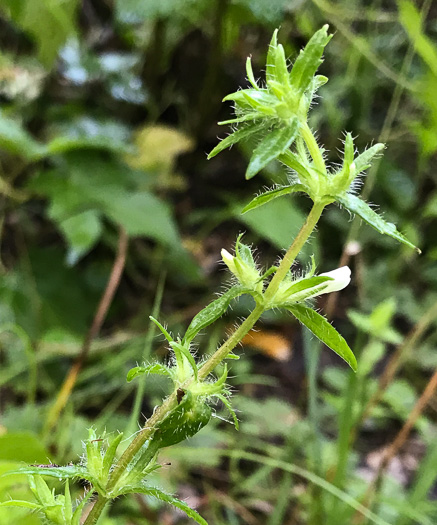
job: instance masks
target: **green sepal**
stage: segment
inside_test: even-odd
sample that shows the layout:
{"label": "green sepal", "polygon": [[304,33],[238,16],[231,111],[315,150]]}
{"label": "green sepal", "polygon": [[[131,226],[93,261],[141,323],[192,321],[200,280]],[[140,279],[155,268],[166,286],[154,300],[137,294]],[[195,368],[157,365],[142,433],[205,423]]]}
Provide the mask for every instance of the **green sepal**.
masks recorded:
{"label": "green sepal", "polygon": [[200,331],[213,323],[223,315],[229,306],[232,300],[246,292],[242,286],[234,286],[229,290],[198,313],[193,319],[190,324],[182,341],[183,344],[189,344]]}
{"label": "green sepal", "polygon": [[193,373],[196,380],[197,378],[198,370],[197,365],[192,354],[191,353],[188,347],[181,343],[174,341],[170,344],[171,347],[175,352],[178,351],[187,359],[193,371]]}
{"label": "green sepal", "polygon": [[[287,298],[285,302],[300,302],[306,300],[306,299],[315,295],[320,294],[326,286],[326,282],[334,280],[333,278],[325,276],[314,276],[302,279],[292,284],[280,294]],[[296,297],[293,299],[293,295]]]}
{"label": "green sepal", "polygon": [[241,212],[242,214],[246,213],[263,205],[278,197],[300,191],[305,192],[306,190],[304,186],[300,184],[295,184],[288,186],[283,186],[269,190],[254,198],[250,203],[245,206]]}
{"label": "green sepal", "polygon": [[140,375],[147,374],[155,374],[160,375],[167,376],[171,377],[171,371],[166,366],[159,363],[155,363],[150,365],[142,366],[138,366],[130,369],[127,375],[127,381],[130,382],[135,378]]}
{"label": "green sepal", "polygon": [[290,85],[301,95],[309,88],[317,70],[323,61],[322,57],[325,47],[333,36],[328,34],[327,31],[329,26],[325,25],[315,33],[301,52],[296,60],[290,73]]}
{"label": "green sepal", "polygon": [[175,507],[182,511],[193,520],[200,525],[208,525],[205,519],[200,516],[197,512],[190,507],[184,502],[156,488],[149,487],[144,484],[139,484],[137,485],[129,485],[122,488],[115,494],[118,496],[134,493],[140,493],[154,497]]}
{"label": "green sepal", "polygon": [[112,439],[106,451],[103,460],[102,467],[102,479],[108,478],[110,470],[114,461],[115,455],[118,447],[123,437],[123,433],[119,433],[116,437]]}
{"label": "green sepal", "polygon": [[221,394],[216,394],[216,397],[221,400],[221,401],[228,410],[232,416],[235,428],[238,432],[239,428],[239,424],[238,419],[236,413],[228,399],[223,395]]}
{"label": "green sepal", "polygon": [[153,316],[149,316],[149,319],[158,327],[165,337],[169,343],[172,343],[174,340],[171,336],[158,320],[156,320]]}
{"label": "green sepal", "polygon": [[368,204],[358,197],[349,193],[343,193],[343,194],[333,197],[336,201],[351,212],[357,215],[381,234],[387,235],[408,246],[414,249],[421,254],[421,250],[415,246],[403,235],[398,231],[393,223],[386,222],[384,219],[368,206]]}
{"label": "green sepal", "polygon": [[357,175],[362,172],[369,168],[374,157],[383,151],[386,145],[382,143],[378,143],[373,146],[369,148],[362,153],[354,160],[355,168],[355,172]]}
{"label": "green sepal", "polygon": [[327,346],[340,356],[351,367],[353,371],[357,371],[357,361],[352,351],[345,340],[328,321],[327,319],[312,309],[300,304],[291,305],[286,307],[295,317],[319,339]]}
{"label": "green sepal", "polygon": [[264,124],[260,124],[256,125],[251,125],[238,130],[228,136],[219,142],[219,143],[209,154],[207,158],[208,160],[212,158],[225,149],[243,140],[247,139],[256,133],[261,130]]}
{"label": "green sepal", "polygon": [[246,63],[246,67],[247,77],[254,89],[259,90],[259,88],[256,82],[256,80],[254,76],[251,61],[251,57],[247,57]]}
{"label": "green sepal", "polygon": [[276,79],[276,62],[275,57],[277,46],[277,39],[278,29],[275,29],[270,42],[267,55],[266,62],[266,79],[267,83]]}
{"label": "green sepal", "polygon": [[251,179],[270,162],[275,159],[287,150],[295,140],[299,130],[299,122],[297,117],[293,117],[287,126],[276,129],[265,136],[253,152],[248,166],[246,172],[246,179]]}

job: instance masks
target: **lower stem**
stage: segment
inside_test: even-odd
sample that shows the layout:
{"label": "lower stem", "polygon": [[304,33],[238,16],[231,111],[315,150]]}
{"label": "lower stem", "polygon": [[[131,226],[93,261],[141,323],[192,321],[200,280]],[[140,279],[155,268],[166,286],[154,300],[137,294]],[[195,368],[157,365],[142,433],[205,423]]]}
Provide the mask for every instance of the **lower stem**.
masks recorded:
{"label": "lower stem", "polygon": [[[313,231],[326,205],[315,202],[304,224],[285,255],[264,294],[264,304],[257,304],[253,311],[229,338],[207,361],[200,369],[198,373],[198,379],[203,380],[216,368],[240,342],[243,338],[253,327],[264,311],[270,300],[274,298],[280,284],[286,276],[299,252]],[[135,456],[148,439],[152,438],[157,426],[177,404],[177,394],[176,389],[152,415],[147,421],[142,431],[140,431],[123,453],[108,480],[107,491],[111,491]],[[109,500],[98,496],[94,506],[83,525],[95,525],[104,507]]]}

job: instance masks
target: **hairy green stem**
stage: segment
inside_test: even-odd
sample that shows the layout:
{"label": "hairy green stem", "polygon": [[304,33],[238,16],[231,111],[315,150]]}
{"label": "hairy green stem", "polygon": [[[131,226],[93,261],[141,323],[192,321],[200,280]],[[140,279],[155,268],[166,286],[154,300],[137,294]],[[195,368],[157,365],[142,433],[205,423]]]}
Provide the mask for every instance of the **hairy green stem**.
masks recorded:
{"label": "hairy green stem", "polygon": [[[250,331],[262,314],[268,307],[269,300],[273,298],[301,249],[312,233],[323,211],[325,204],[315,202],[304,224],[285,255],[264,294],[265,300],[264,304],[258,304],[247,318],[206,362],[200,369],[198,373],[198,379],[203,380],[216,368],[240,342],[246,334]],[[152,415],[147,421],[144,427],[136,436],[124,452],[110,475],[106,489],[109,493],[113,489],[124,472],[135,456],[147,441],[152,438],[156,428],[177,404],[177,394],[176,389]],[[98,495],[95,505],[83,525],[95,525],[104,507],[109,500]],[[188,380],[185,387],[193,380]]]}
{"label": "hairy green stem", "polygon": [[265,292],[264,297],[267,303],[274,297],[281,283],[286,276],[297,256],[313,231],[323,211],[325,204],[315,202],[304,224],[290,247],[283,258],[274,276]]}

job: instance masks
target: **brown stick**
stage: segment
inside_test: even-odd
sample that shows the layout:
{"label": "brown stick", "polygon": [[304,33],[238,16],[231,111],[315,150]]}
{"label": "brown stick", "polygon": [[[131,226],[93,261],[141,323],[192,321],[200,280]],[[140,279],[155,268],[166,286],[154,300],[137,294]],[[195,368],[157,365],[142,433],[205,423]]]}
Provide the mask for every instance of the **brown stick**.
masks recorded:
{"label": "brown stick", "polygon": [[[403,446],[415,424],[434,394],[437,388],[437,368],[433,374],[421,396],[411,411],[405,423],[391,444],[385,451],[381,460],[374,478],[372,482],[369,486],[363,498],[363,505],[370,507],[377,489],[380,485],[384,471],[386,470],[392,460]],[[355,524],[361,523],[362,515],[356,516]]]}
{"label": "brown stick", "polygon": [[363,411],[362,415],[358,424],[364,421],[369,415],[373,407],[378,403],[387,387],[392,381],[400,367],[404,358],[412,349],[431,323],[437,316],[437,303],[436,301],[422,317],[413,328],[402,343],[396,349],[386,366],[379,380],[377,391],[371,397]]}
{"label": "brown stick", "polygon": [[122,274],[124,269],[128,244],[128,237],[124,228],[120,227],[119,234],[117,252],[107,284],[97,309],[92,323],[84,339],[81,350],[75,361],[69,371],[59,392],[56,400],[49,413],[46,424],[45,431],[47,433],[51,431],[55,426],[60,414],[67,403],[76,382],[79,373],[87,357],[93,340],[99,333],[120,282]]}

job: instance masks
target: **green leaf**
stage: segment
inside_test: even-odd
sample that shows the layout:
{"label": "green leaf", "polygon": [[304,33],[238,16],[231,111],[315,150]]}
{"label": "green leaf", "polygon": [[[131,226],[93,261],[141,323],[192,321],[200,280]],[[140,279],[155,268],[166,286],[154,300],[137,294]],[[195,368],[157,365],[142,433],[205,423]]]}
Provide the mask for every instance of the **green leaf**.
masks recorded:
{"label": "green leaf", "polygon": [[174,341],[170,334],[168,332],[162,325],[161,323],[152,316],[149,316],[149,319],[157,326],[164,336],[169,343],[171,343]]}
{"label": "green leaf", "polygon": [[29,161],[34,161],[43,157],[46,153],[46,148],[35,140],[17,121],[6,117],[0,114],[0,148],[1,148],[15,155],[17,155]]}
{"label": "green leaf", "polygon": [[275,112],[272,106],[278,103],[277,99],[265,89],[253,89],[249,88],[247,89],[237,91],[226,96],[222,101],[234,101],[241,109],[248,110],[252,109],[263,112],[267,114],[274,115]]}
{"label": "green leaf", "polygon": [[245,127],[236,131],[220,141],[218,145],[210,152],[207,158],[208,160],[212,158],[225,149],[243,140],[247,139],[259,131],[262,127],[262,125],[250,125],[252,126]]}
{"label": "green leaf", "polygon": [[0,436],[0,461],[22,461],[28,463],[45,462],[49,454],[48,450],[44,447],[40,438],[36,435],[29,432],[8,432]]}
{"label": "green leaf", "polygon": [[247,57],[246,63],[246,67],[247,77],[254,89],[258,90],[259,88],[256,82],[256,80],[254,76],[251,61],[251,57]]}
{"label": "green leaf", "polygon": [[355,168],[355,172],[357,175],[365,170],[370,167],[372,159],[382,151],[385,147],[385,144],[379,143],[371,147],[366,150],[361,154],[354,160]]}
{"label": "green leaf", "polygon": [[358,197],[348,193],[347,193],[334,197],[337,202],[353,213],[357,214],[359,216],[366,222],[380,233],[387,235],[412,248],[421,253],[420,249],[416,247],[404,236],[397,230],[394,224],[385,221],[362,200]]}
{"label": "green leaf", "polygon": [[278,29],[276,29],[273,34],[269,47],[267,55],[266,64],[266,78],[267,82],[275,81],[276,77],[275,72],[276,66],[276,62],[275,57],[277,46],[277,39]]}
{"label": "green leaf", "polygon": [[69,246],[69,252],[67,260],[70,265],[74,265],[78,260],[91,250],[98,240],[102,231],[102,226],[99,213],[95,210],[88,210],[69,217],[59,222],[59,226]]}
{"label": "green leaf", "polygon": [[123,437],[123,433],[121,431],[116,437],[112,439],[105,453],[102,465],[102,478],[104,479],[108,477],[110,470],[114,460],[117,449]]}
{"label": "green leaf", "polygon": [[188,347],[183,344],[174,341],[170,343],[170,345],[173,350],[177,349],[188,361],[193,371],[194,377],[196,381],[197,379],[198,369],[195,360]]}
{"label": "green leaf", "polygon": [[217,393],[219,394],[215,394],[217,398],[221,400],[224,405],[228,410],[232,416],[235,428],[238,432],[239,428],[239,424],[238,419],[236,415],[236,413],[231,404],[227,398],[221,394]]}
{"label": "green leaf", "polygon": [[38,48],[38,57],[45,66],[52,67],[56,58],[58,51],[70,35],[74,34],[76,29],[75,24],[78,0],[60,1],[45,1],[36,2],[33,0],[2,0],[2,8],[9,10],[9,14],[18,27],[30,35],[37,44]]}
{"label": "green leaf", "polygon": [[127,377],[127,381],[130,382],[135,378],[140,375],[147,374],[154,374],[166,376],[171,376],[169,369],[165,366],[158,363],[145,366],[138,366],[133,368],[128,372]]}
{"label": "green leaf", "polygon": [[423,26],[422,14],[414,3],[408,0],[402,0],[398,2],[399,8],[399,16],[400,22],[408,34],[410,41],[412,42],[417,53],[423,59],[435,76],[437,76],[437,49],[435,44],[425,33]]}
{"label": "green leaf", "polygon": [[258,196],[253,199],[249,204],[245,206],[241,212],[243,214],[249,211],[259,207],[265,204],[278,197],[300,191],[304,192],[306,191],[304,186],[300,184],[292,184],[294,185],[280,187],[269,190]]}
{"label": "green leaf", "polygon": [[103,190],[100,201],[108,217],[117,224],[122,225],[130,236],[144,236],[152,238],[159,242],[166,244],[179,244],[179,238],[175,223],[171,215],[170,209],[168,205],[157,197],[147,192],[143,192],[124,194],[122,193],[114,199],[108,200]]}
{"label": "green leaf", "polygon": [[21,474],[53,477],[59,479],[68,479],[79,478],[90,479],[86,468],[78,465],[64,466],[55,467],[37,466],[30,465],[14,470],[5,472],[2,476],[6,476],[14,474]]}
{"label": "green leaf", "polygon": [[204,519],[194,510],[185,503],[171,495],[164,492],[156,488],[147,487],[146,485],[142,484],[141,485],[124,487],[117,495],[123,495],[133,493],[140,493],[152,496],[162,501],[172,505],[182,511],[188,516],[201,525],[208,525],[205,519]]}
{"label": "green leaf", "polygon": [[289,86],[289,75],[285,55],[283,45],[279,44],[276,49],[275,56],[275,72],[276,80],[283,86]]}
{"label": "green leaf", "polygon": [[301,305],[295,305],[286,307],[295,317],[319,339],[336,353],[349,364],[349,365],[355,372],[357,369],[357,362],[353,353],[344,339],[326,319],[311,308]]}
{"label": "green leaf", "polygon": [[42,510],[43,506],[39,504],[27,501],[13,500],[8,500],[10,501],[0,502],[0,507],[21,507],[34,510]]}
{"label": "green leaf", "polygon": [[294,64],[290,74],[290,80],[291,86],[295,88],[302,95],[310,86],[313,78],[317,70],[323,61],[322,57],[325,47],[333,36],[327,34],[328,25],[326,25],[316,32],[305,47],[300,53]]}
{"label": "green leaf", "polygon": [[294,141],[298,133],[299,127],[299,121],[295,116],[286,127],[279,128],[266,135],[264,139],[259,144],[254,151],[251,157],[246,173],[246,179],[251,179],[270,162],[286,151]]}
{"label": "green leaf", "polygon": [[229,306],[232,300],[244,293],[244,289],[238,285],[229,290],[202,310],[194,317],[189,326],[183,339],[183,344],[189,344],[200,331],[214,322],[223,315]]}

